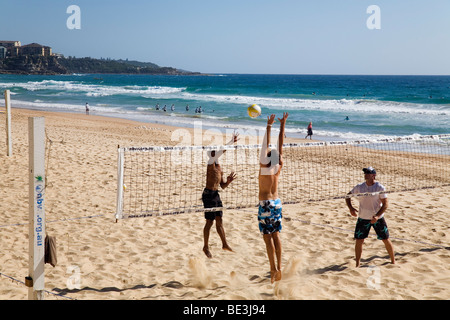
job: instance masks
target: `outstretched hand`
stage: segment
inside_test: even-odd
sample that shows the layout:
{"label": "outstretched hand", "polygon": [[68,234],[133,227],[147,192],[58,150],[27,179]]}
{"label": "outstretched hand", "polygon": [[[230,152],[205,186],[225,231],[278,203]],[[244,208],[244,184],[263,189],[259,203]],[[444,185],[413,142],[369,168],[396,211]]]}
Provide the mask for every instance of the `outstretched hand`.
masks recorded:
{"label": "outstretched hand", "polygon": [[227,184],[231,183],[236,177],[236,174],[233,172],[231,172],[229,176],[227,178]]}
{"label": "outstretched hand", "polygon": [[226,144],[229,145],[230,145],[237,142],[239,139],[239,133],[236,133],[234,130],[231,140]]}
{"label": "outstretched hand", "polygon": [[267,123],[268,125],[272,125],[275,121],[275,114],[270,114],[272,115],[268,116],[268,120]]}
{"label": "outstretched hand", "polygon": [[239,139],[239,133],[233,132],[233,141],[234,143],[238,141]]}
{"label": "outstretched hand", "polygon": [[279,117],[278,119],[281,124],[284,124],[286,121],[288,117],[288,113],[287,112],[283,112],[283,117],[280,119]]}

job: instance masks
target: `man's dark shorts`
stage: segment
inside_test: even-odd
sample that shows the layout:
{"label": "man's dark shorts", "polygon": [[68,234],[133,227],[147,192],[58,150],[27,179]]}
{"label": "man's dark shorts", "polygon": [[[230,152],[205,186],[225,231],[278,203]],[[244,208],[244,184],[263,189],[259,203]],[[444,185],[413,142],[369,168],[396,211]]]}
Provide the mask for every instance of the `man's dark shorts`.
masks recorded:
{"label": "man's dark shorts", "polygon": [[[222,201],[221,201],[218,190],[213,190],[207,189],[205,188],[202,194],[202,199],[204,206],[204,208],[208,208],[223,207]],[[222,211],[207,211],[209,212],[205,212],[205,219],[211,220],[215,220],[216,217],[222,217],[223,213]]]}
{"label": "man's dark shorts", "polygon": [[369,223],[372,220],[367,220],[359,218],[358,217],[357,223],[355,229],[354,238],[357,239],[363,239],[367,238],[371,227],[372,225],[376,233],[379,240],[384,240],[389,238],[389,233],[387,225],[385,220],[383,216],[383,218],[376,220],[378,221],[374,224]]}

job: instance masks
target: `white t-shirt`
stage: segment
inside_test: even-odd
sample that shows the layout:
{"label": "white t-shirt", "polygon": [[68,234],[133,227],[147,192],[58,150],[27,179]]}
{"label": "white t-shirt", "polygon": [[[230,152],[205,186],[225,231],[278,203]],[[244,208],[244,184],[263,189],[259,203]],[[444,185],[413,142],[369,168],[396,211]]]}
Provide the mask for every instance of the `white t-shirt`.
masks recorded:
{"label": "white t-shirt", "polygon": [[[387,198],[387,194],[383,193],[384,194],[379,194],[354,197],[360,202],[359,209],[359,217],[362,219],[371,220],[378,211],[382,205],[381,200]],[[386,190],[384,186],[378,182],[376,182],[371,186],[369,186],[364,182],[354,187],[351,191],[352,194],[365,193],[381,192]],[[384,212],[380,217],[380,218],[384,216]]]}

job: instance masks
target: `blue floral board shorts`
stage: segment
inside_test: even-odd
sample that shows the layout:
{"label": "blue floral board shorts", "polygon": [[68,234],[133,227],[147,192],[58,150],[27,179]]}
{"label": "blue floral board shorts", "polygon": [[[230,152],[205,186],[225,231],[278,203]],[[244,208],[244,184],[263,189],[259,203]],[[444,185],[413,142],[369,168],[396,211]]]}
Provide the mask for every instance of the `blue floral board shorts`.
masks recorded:
{"label": "blue floral board shorts", "polygon": [[282,206],[281,201],[279,198],[275,200],[263,200],[259,202],[258,215],[259,229],[262,234],[271,234],[275,232],[280,232],[282,228],[281,224],[282,214]]}
{"label": "blue floral board shorts", "polygon": [[367,220],[359,218],[358,218],[355,229],[354,238],[357,239],[363,239],[367,238],[371,227],[373,226],[374,229],[377,235],[377,239],[381,240],[385,240],[389,238],[389,233],[387,225],[385,220],[384,217],[380,219],[374,224],[370,223],[371,220]]}

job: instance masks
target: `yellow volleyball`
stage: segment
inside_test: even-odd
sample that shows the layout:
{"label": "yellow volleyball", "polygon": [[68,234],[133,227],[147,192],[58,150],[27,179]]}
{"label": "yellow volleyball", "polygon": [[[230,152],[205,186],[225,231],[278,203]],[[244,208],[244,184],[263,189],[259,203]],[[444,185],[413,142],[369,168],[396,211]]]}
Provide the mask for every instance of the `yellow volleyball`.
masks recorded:
{"label": "yellow volleyball", "polygon": [[252,105],[248,107],[247,112],[248,110],[248,114],[251,118],[255,118],[261,115],[261,108],[256,104],[252,104]]}

